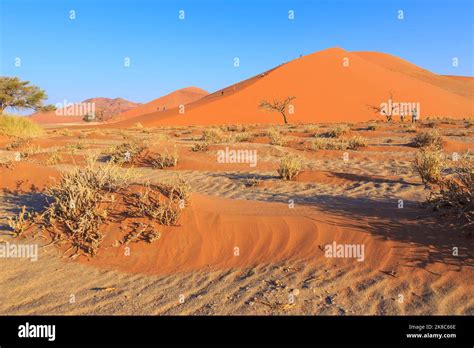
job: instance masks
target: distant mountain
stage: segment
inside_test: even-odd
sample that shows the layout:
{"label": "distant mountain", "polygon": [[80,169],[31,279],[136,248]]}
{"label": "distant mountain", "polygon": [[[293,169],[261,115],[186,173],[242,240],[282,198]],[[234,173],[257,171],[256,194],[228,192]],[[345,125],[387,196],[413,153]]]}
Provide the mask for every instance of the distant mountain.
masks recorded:
{"label": "distant mountain", "polygon": [[80,103],[57,109],[56,111],[42,112],[37,112],[31,115],[31,119],[39,123],[45,124],[58,123],[70,123],[85,122],[82,118],[93,110],[96,116],[96,120],[100,122],[109,121],[119,114],[141,105],[142,104],[129,101],[122,98],[113,98],[115,99],[98,97],[87,99]]}

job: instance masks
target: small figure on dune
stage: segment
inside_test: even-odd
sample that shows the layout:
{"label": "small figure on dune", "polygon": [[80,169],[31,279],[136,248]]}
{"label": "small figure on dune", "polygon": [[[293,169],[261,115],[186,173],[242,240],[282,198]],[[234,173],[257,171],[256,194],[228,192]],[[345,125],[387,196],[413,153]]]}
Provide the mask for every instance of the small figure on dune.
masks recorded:
{"label": "small figure on dune", "polygon": [[416,123],[417,121],[418,115],[417,117],[417,112],[416,108],[413,108],[412,113],[412,123]]}
{"label": "small figure on dune", "polygon": [[221,96],[225,95],[224,94],[224,90],[221,91]]}

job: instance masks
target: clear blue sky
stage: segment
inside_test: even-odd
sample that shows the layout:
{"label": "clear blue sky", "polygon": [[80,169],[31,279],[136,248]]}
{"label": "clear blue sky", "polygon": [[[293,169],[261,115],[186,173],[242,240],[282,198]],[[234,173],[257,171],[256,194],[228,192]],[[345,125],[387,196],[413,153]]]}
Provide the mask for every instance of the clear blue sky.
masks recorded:
{"label": "clear blue sky", "polygon": [[[386,52],[399,56],[436,73],[473,76],[473,0],[467,0],[340,0],[332,1],[310,0],[190,0],[186,1],[152,0],[0,0],[1,39],[0,44],[0,72],[2,76],[17,76],[45,89],[49,96],[48,102],[54,104],[61,101],[78,102],[91,97],[122,97],[133,101],[146,102],[182,87],[195,86],[213,91],[259,73],[298,56],[335,46],[352,51],[365,50]],[[240,68],[233,67],[233,57],[240,57]],[[131,66],[127,68],[123,66],[125,56],[131,58]],[[185,9],[185,21],[179,20],[177,12]],[[397,10],[404,10],[404,20],[397,20]],[[459,67],[452,67],[452,57],[459,57]],[[295,20],[288,20],[289,9],[295,10]],[[76,20],[69,20],[69,10],[76,11]],[[15,57],[21,57],[21,67],[15,67]]]}

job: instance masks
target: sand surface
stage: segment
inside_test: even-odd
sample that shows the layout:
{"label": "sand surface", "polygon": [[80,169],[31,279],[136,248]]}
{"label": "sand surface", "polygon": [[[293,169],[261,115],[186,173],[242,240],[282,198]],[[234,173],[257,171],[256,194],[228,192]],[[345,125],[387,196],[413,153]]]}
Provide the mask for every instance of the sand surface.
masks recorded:
{"label": "sand surface", "polygon": [[[474,276],[473,237],[458,230],[452,221],[440,219],[419,205],[427,195],[423,185],[411,168],[416,149],[409,145],[413,135],[403,125],[378,123],[376,131],[366,131],[367,123],[350,125],[350,136],[363,135],[369,139],[368,146],[356,151],[348,150],[349,160],[343,161],[344,150],[310,150],[305,144],[328,127],[322,124],[314,128],[298,125],[278,128],[288,141],[286,146],[270,145],[265,126],[251,126],[245,131],[256,136],[245,142],[226,141],[210,145],[207,152],[189,151],[207,127],[170,127],[166,128],[78,130],[49,129],[43,138],[35,139],[14,149],[5,149],[14,139],[2,138],[0,155],[4,162],[18,151],[37,150],[10,168],[0,166],[0,238],[3,242],[41,245],[38,261],[0,257],[0,314],[316,314],[339,315],[368,314],[474,314],[473,280]],[[189,183],[192,193],[190,204],[183,212],[178,226],[160,228],[161,238],[153,243],[131,243],[126,254],[125,246],[115,243],[119,237],[119,224],[109,223],[103,246],[95,257],[72,260],[64,256],[61,250],[39,234],[16,238],[10,237],[6,218],[17,213],[23,205],[38,212],[45,204],[42,190],[58,180],[61,173],[82,164],[80,157],[92,151],[105,151],[112,146],[133,139],[142,139],[152,150],[176,147],[180,159],[177,167],[161,170],[137,165],[135,182],[164,182],[179,175]],[[438,123],[446,155],[455,150],[464,153],[473,148],[474,132],[463,121],[453,121],[448,124]],[[247,163],[217,163],[217,151],[226,147],[258,150],[258,164],[253,168]],[[305,167],[293,182],[281,180],[277,175],[278,162],[287,153],[299,154]],[[341,244],[364,245],[364,259],[326,257],[324,247],[335,242]],[[63,155],[58,163],[47,164],[49,155],[56,152]],[[224,131],[229,137],[240,132]],[[458,247],[458,255],[453,255],[453,247]],[[400,198],[404,203],[402,209],[398,208]]]}

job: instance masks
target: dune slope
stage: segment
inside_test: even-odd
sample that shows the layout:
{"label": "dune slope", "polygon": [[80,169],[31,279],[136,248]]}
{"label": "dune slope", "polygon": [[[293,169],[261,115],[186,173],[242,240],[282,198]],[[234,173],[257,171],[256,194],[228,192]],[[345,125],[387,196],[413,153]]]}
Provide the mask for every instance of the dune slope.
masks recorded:
{"label": "dune slope", "polygon": [[139,106],[130,110],[128,110],[118,115],[117,120],[124,120],[148,113],[160,112],[179,107],[179,105],[184,105],[197,100],[208,94],[205,90],[195,87],[188,87],[186,88],[180,89],[166,95],[158,98],[148,103]]}
{"label": "dune slope", "polygon": [[[421,117],[434,116],[466,117],[472,115],[474,106],[473,89],[473,80],[455,78],[432,73],[402,59],[386,54],[371,52],[351,52],[338,48],[332,48],[299,58],[246,81],[245,85],[237,84],[220,91],[187,106],[184,115],[175,110],[138,116],[132,120],[148,125],[231,124],[236,123],[282,123],[282,117],[277,113],[269,113],[259,108],[259,103],[263,100],[281,99],[290,96],[295,96],[294,104],[294,114],[289,115],[290,122],[354,122],[380,118],[370,106],[379,106],[392,96],[395,102],[419,102],[421,109]],[[120,126],[129,126],[132,122],[123,122]]]}

